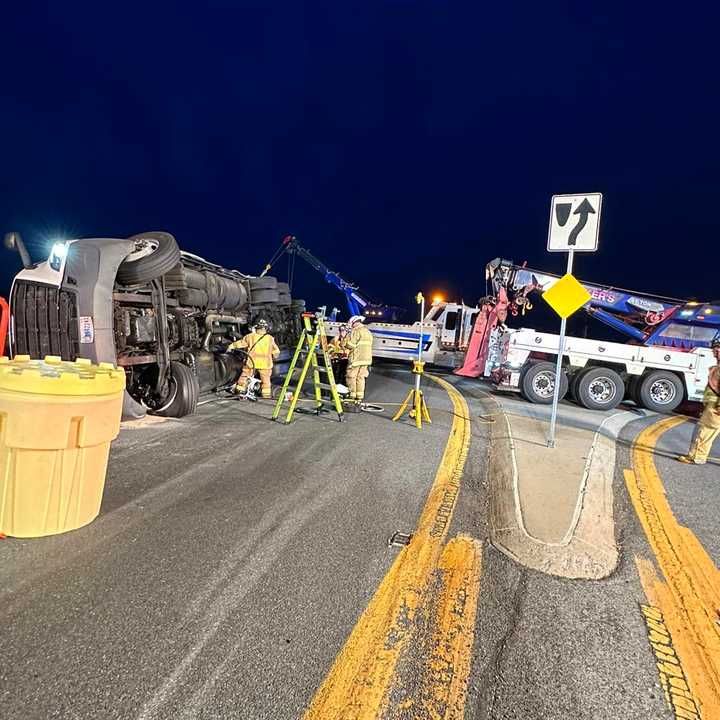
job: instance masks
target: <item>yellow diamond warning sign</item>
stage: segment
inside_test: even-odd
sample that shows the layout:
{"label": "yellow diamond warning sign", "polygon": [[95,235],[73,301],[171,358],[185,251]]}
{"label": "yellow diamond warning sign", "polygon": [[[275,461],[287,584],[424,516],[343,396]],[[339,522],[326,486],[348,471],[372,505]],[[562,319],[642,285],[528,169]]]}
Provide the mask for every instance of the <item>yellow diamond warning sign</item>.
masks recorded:
{"label": "yellow diamond warning sign", "polygon": [[542,295],[543,299],[550,305],[561,318],[566,318],[570,316],[591,299],[591,295],[577,280],[572,274],[566,274]]}

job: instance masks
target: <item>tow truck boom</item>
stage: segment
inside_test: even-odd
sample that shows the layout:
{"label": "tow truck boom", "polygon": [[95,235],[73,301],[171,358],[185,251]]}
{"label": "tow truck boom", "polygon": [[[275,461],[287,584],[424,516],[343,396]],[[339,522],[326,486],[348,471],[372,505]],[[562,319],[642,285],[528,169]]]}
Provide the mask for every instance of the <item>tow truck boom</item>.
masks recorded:
{"label": "tow truck boom", "polygon": [[371,301],[361,293],[358,286],[344,279],[336,272],[331,270],[308,250],[298,244],[296,236],[289,235],[284,238],[280,247],[261,273],[260,277],[264,276],[281,257],[286,253],[291,256],[299,256],[323,276],[326,281],[341,291],[345,296],[350,315],[367,315],[377,318],[382,317],[382,322],[397,322],[403,313],[403,309]]}
{"label": "tow truck boom", "polygon": [[[706,303],[690,302],[681,299],[640,293],[612,286],[580,281],[592,297],[583,308],[588,314],[618,331],[637,343],[649,346],[666,346],[689,351],[695,347],[708,347],[712,339],[720,329],[720,306]],[[534,291],[545,292],[559,280],[561,276],[516,265],[508,260],[497,258],[486,265],[486,278],[491,281],[495,297],[498,297],[501,287],[507,293],[513,310],[528,304],[528,294]]]}

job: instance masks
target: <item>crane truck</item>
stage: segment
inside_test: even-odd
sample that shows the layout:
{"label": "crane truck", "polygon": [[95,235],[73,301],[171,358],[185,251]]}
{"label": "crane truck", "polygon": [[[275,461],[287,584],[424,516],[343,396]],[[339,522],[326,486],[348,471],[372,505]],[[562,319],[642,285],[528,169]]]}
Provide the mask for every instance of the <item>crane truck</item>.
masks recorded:
{"label": "crane truck", "polygon": [[[709,370],[715,362],[709,345],[720,332],[720,305],[638,293],[608,285],[581,282],[591,297],[583,307],[586,312],[628,338],[625,343],[567,336],[563,354],[559,396],[568,394],[572,400],[589,409],[611,410],[626,398],[640,406],[660,413],[671,413],[685,400],[701,401]],[[515,314],[531,305],[532,293],[548,291],[561,276],[516,265],[511,261],[498,258],[486,265],[486,279],[492,284],[493,294],[483,302],[483,311],[478,316],[462,367],[454,371],[461,376],[490,378],[497,388],[518,391],[530,402],[545,404],[552,402],[555,386],[559,335],[526,328],[512,329],[505,324],[508,312]]]}

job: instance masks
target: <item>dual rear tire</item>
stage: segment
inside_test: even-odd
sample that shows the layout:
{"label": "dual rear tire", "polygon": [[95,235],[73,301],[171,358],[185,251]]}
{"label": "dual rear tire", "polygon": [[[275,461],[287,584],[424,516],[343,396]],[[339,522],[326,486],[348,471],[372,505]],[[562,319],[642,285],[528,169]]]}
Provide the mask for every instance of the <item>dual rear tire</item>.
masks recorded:
{"label": "dual rear tire", "polygon": [[611,410],[617,407],[625,397],[625,385],[621,376],[615,371],[610,368],[600,367],[589,367],[580,372],[572,379],[573,397],[581,406],[594,410]]}
{"label": "dual rear tire", "polygon": [[679,377],[671,372],[660,370],[652,371],[642,376],[631,377],[626,384],[618,373],[610,368],[600,367],[590,367],[575,373],[570,380],[570,396],[578,404],[589,409],[609,411],[616,408],[626,397],[634,401],[637,406],[662,414],[671,414],[685,398],[683,384]]}
{"label": "dual rear tire", "polygon": [[631,377],[628,381],[627,387],[621,376],[613,369],[601,367],[590,367],[577,373],[571,381],[571,392],[575,401],[588,409],[611,410],[617,407],[627,395],[637,406],[662,414],[670,414],[680,405],[684,398],[684,388],[682,380],[672,372],[661,370],[654,370],[641,376]]}
{"label": "dual rear tire", "polygon": [[[521,395],[529,401],[536,404],[552,404],[555,389],[556,367],[554,363],[548,362],[539,362],[532,365],[523,372],[520,382]],[[560,382],[560,400],[564,397],[568,390],[568,381],[567,376],[563,371]]]}
{"label": "dual rear tire", "polygon": [[[619,373],[608,367],[588,367],[571,375],[570,380],[564,371],[560,381],[560,400],[568,394],[573,401],[587,409],[608,411],[616,408],[626,396],[625,382]],[[628,395],[641,407],[663,414],[672,413],[680,404],[684,398],[683,384],[679,377],[670,371],[656,370],[630,381]],[[531,402],[538,404],[551,404],[553,399],[556,367],[552,362],[540,362],[532,365],[524,372],[521,378],[520,387],[522,396]]]}

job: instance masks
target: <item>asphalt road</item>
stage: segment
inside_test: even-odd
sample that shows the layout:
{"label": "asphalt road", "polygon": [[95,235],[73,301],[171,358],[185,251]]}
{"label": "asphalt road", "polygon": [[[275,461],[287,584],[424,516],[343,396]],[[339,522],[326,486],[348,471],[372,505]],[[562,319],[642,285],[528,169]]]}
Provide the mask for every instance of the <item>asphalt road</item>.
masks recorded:
{"label": "asphalt road", "polygon": [[[646,542],[627,497],[622,474],[626,458],[618,457],[614,486],[616,536],[621,547],[621,559],[615,572],[606,580],[596,581],[561,579],[522,567],[489,545],[485,547],[472,679],[466,710],[467,720],[597,720],[670,718],[658,678],[638,603],[646,601],[633,560],[637,553],[648,552]],[[609,413],[594,413],[569,403],[561,404],[559,423],[595,429]],[[478,412],[492,410],[493,404],[480,404],[486,391],[463,380],[457,383],[473,406],[478,402]],[[506,396],[502,401],[512,412],[543,416],[546,410]],[[624,433],[629,440],[640,431],[636,426]]]}
{"label": "asphalt road", "polygon": [[[32,540],[7,540],[0,543],[0,622],[1,628],[0,705],[2,718],[296,718],[301,714],[398,551],[386,543],[395,530],[412,532],[441,457],[450,424],[450,402],[445,391],[432,384],[427,389],[434,422],[420,433],[413,426],[390,422],[391,407],[384,413],[350,415],[340,424],[331,416],[301,416],[289,427],[270,422],[270,405],[230,401],[203,405],[195,417],[123,431],[112,452],[101,516],[87,527],[60,537]],[[409,388],[409,373],[371,376],[369,398],[398,403]]]}
{"label": "asphalt road", "polygon": [[[3,719],[88,718],[300,718],[398,552],[386,544],[393,531],[413,532],[445,448],[452,419],[450,399],[444,389],[428,383],[426,391],[434,422],[422,430],[389,421],[395,406],[378,415],[351,415],[341,425],[330,416],[302,416],[288,427],[269,422],[270,405],[223,401],[204,404],[195,417],[124,430],[113,448],[101,517],[86,528],[54,538],[0,542],[0,714]],[[462,532],[483,541],[481,582],[465,717],[471,720],[670,719],[638,604],[646,601],[635,566],[635,556],[652,556],[627,494],[621,470],[629,466],[628,444],[652,420],[642,419],[626,427],[618,453],[615,482],[615,524],[622,557],[616,573],[604,581],[564,581],[523,568],[487,544],[485,456],[487,452],[488,410],[481,387],[458,381],[473,417],[470,449],[449,536]],[[683,468],[661,458],[659,464],[675,510],[717,558],[717,498],[717,468]],[[410,374],[391,368],[372,373],[369,400],[399,403],[409,387]],[[593,423],[591,414],[566,405],[567,421]],[[399,667],[399,684],[413,690],[413,664]],[[668,433],[666,441],[682,446],[687,427]],[[411,715],[392,707],[387,717],[431,717],[415,709]]]}

